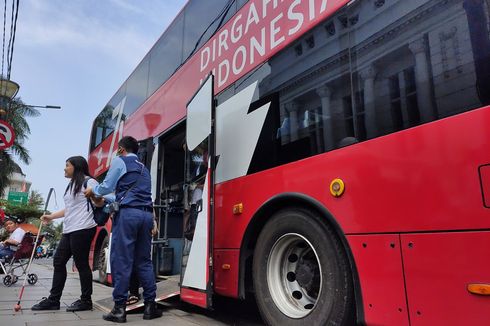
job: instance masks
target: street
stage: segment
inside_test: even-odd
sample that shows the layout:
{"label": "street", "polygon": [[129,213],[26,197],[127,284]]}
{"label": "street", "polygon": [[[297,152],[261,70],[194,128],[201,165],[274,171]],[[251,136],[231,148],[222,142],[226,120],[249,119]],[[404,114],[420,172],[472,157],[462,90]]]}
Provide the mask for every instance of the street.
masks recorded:
{"label": "street", "polygon": [[[67,280],[61,301],[61,309],[57,311],[49,311],[33,312],[29,308],[43,297],[48,296],[51,283],[52,271],[52,259],[41,259],[35,260],[30,272],[36,273],[40,280],[34,285],[26,285],[21,305],[22,311],[15,313],[12,308],[17,302],[19,293],[22,286],[23,277],[19,278],[19,281],[10,287],[0,284],[0,325],[19,326],[68,325],[72,326],[79,325],[87,326],[96,325],[115,325],[102,319],[103,312],[94,308],[94,310],[74,313],[66,312],[64,308],[79,297],[80,289],[78,274],[69,271]],[[183,303],[176,297],[159,304],[164,312],[162,317],[149,321],[142,321],[142,310],[129,313],[127,324],[136,325],[175,325],[179,326],[202,325],[245,325],[250,326],[263,325],[254,302],[245,302],[222,298],[218,298],[215,303],[215,310],[209,311]],[[112,288],[94,282],[93,302],[110,296]]]}

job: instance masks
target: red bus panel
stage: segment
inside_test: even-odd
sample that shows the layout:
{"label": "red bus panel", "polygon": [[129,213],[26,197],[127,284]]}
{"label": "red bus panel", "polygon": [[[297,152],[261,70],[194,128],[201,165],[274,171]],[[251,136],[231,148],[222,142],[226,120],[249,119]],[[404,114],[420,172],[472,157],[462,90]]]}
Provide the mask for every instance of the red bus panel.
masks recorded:
{"label": "red bus panel", "polygon": [[[401,235],[408,301],[410,308],[410,318],[412,326],[435,325],[488,325],[490,318],[490,297],[471,294],[467,291],[467,285],[473,283],[490,283],[490,231],[484,232],[469,232],[414,234]],[[462,219],[471,219],[471,215],[461,216]]]}
{"label": "red bus panel", "polygon": [[364,306],[364,315],[367,325],[396,325],[398,326],[409,325],[408,312],[403,275],[403,265],[402,261],[399,235],[362,235],[357,236],[348,236],[348,240],[360,276],[361,290]]}

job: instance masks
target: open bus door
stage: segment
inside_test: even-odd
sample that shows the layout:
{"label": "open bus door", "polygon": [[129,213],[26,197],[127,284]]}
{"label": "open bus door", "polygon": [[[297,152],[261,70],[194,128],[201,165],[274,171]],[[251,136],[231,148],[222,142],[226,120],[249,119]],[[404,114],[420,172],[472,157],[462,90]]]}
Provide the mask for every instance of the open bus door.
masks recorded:
{"label": "open bus door", "polygon": [[212,118],[214,110],[214,100],[213,95],[214,79],[211,74],[204,82],[187,105],[186,135],[185,184],[187,197],[185,201],[188,205],[185,210],[183,236],[184,246],[182,255],[181,276],[181,300],[205,308],[210,308],[212,304],[212,256],[213,212],[213,195],[214,163],[212,159],[214,150],[214,141],[212,123]]}
{"label": "open bus door", "polygon": [[[177,189],[182,189],[183,179],[183,173],[179,173],[183,168],[184,156],[181,144],[184,137],[183,127],[178,127],[168,135],[159,139],[150,138],[140,141],[138,155],[139,159],[150,171],[152,182],[152,194],[156,195],[154,207],[159,227],[159,231],[152,242],[153,259],[157,281],[156,297],[154,301],[158,302],[179,295],[180,265],[180,255],[182,244],[182,214],[178,206],[172,205],[174,200],[169,200],[180,193]],[[110,257],[110,235],[108,235],[103,249],[104,271],[110,276],[110,266],[108,262]],[[112,297],[108,297],[100,300],[94,301],[94,305],[105,312],[109,312],[114,304]],[[126,305],[126,311],[130,311],[141,307],[145,304],[143,300]]]}
{"label": "open bus door", "polygon": [[[156,301],[164,300],[180,293],[182,300],[201,307],[210,308],[212,304],[212,238],[213,222],[212,215],[214,164],[211,159],[214,152],[214,139],[212,129],[212,116],[214,111],[213,84],[213,77],[209,77],[198,90],[187,106],[188,112],[187,120],[176,125],[158,139],[148,139],[140,143],[141,152],[139,155],[142,161],[149,167],[152,178],[152,193],[156,195],[154,206],[159,228],[159,232],[153,241],[153,254],[156,276],[158,280]],[[113,305],[112,296],[95,302],[96,306],[106,312],[110,311]],[[141,299],[138,303],[126,306],[127,311],[141,307],[144,303]]]}

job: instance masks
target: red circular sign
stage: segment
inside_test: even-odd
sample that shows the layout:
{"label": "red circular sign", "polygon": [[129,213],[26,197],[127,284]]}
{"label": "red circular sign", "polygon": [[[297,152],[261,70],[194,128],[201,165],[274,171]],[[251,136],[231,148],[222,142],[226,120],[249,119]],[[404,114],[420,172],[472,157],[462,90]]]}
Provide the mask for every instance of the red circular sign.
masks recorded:
{"label": "red circular sign", "polygon": [[15,137],[15,133],[13,128],[6,121],[0,120],[0,150],[2,150],[10,147],[13,145]]}

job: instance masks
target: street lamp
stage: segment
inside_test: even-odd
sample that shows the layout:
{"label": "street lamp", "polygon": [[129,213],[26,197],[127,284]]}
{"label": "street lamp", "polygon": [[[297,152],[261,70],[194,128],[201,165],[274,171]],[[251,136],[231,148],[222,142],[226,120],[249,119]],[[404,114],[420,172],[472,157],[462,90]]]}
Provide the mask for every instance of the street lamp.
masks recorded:
{"label": "street lamp", "polygon": [[17,93],[19,89],[19,85],[13,81],[4,79],[0,79],[0,116],[4,115],[7,111],[9,105],[11,101],[15,96]]}
{"label": "street lamp", "polygon": [[32,108],[37,108],[54,109],[61,110],[61,106],[45,105],[46,106],[30,105],[25,105]]}

